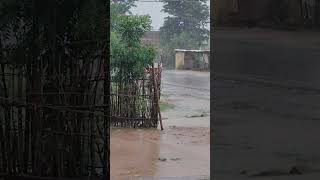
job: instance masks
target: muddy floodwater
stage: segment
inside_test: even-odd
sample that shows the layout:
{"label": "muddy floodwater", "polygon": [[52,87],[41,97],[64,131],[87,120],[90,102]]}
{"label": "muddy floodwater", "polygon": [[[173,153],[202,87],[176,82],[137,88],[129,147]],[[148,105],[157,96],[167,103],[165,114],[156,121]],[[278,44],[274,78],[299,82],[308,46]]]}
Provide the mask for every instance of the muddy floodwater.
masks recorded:
{"label": "muddy floodwater", "polygon": [[215,31],[213,48],[214,52],[214,71],[215,75],[213,91],[214,95],[214,123],[212,132],[214,159],[212,165],[214,169],[214,179],[223,180],[265,179],[280,180],[318,180],[320,173],[320,149],[319,138],[320,116],[320,95],[319,91],[320,83],[319,68],[320,36],[319,32],[293,31],[257,29],[241,29],[230,28]]}
{"label": "muddy floodwater", "polygon": [[162,76],[162,93],[161,100],[174,106],[162,112],[164,130],[156,129],[111,129],[111,180],[123,180],[135,178],[138,179],[142,177],[173,177],[187,179],[209,179],[210,173],[210,134],[209,130],[210,124],[210,77],[208,72],[183,71],[165,70]]}

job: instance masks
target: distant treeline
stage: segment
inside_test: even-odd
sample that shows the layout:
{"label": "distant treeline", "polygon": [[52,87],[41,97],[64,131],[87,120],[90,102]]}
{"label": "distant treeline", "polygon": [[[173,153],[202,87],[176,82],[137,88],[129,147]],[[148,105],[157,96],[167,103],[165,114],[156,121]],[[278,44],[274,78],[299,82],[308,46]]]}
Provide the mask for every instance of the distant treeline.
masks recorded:
{"label": "distant treeline", "polygon": [[320,0],[252,0],[216,0],[213,4],[214,12],[214,17],[213,21],[215,26],[226,26],[230,25],[239,26],[243,25],[250,26],[274,26],[313,27],[320,27]]}

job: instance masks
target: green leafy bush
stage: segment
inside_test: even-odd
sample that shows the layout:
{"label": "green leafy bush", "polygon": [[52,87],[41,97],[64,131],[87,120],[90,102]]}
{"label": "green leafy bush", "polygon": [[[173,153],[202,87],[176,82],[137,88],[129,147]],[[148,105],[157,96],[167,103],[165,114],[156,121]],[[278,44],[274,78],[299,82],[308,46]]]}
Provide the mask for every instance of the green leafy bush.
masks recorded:
{"label": "green leafy bush", "polygon": [[144,45],[141,41],[141,39],[145,33],[151,29],[151,22],[150,17],[146,16],[139,16],[117,15],[113,21],[113,25],[111,33],[110,45],[111,53],[111,62],[112,76],[113,80],[131,80],[139,78],[143,75],[145,66],[151,65],[156,55],[156,52],[154,47],[150,45]]}

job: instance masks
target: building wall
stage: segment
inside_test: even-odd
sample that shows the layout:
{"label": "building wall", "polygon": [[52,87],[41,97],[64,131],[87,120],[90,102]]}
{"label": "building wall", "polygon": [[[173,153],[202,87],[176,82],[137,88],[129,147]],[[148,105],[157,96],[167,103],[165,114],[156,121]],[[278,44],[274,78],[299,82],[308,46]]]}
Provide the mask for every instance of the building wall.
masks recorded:
{"label": "building wall", "polygon": [[206,69],[210,71],[210,54],[208,53],[209,54],[204,54],[204,61],[206,68]]}
{"label": "building wall", "polygon": [[184,67],[184,57],[185,53],[183,52],[176,52],[175,63],[175,64],[176,69],[183,69]]}
{"label": "building wall", "polygon": [[[200,53],[200,54],[197,52],[176,52],[176,56],[175,60],[176,66],[175,64],[176,69],[193,70],[209,70],[210,62],[210,53]],[[198,59],[199,58],[201,59]]]}
{"label": "building wall", "polygon": [[142,39],[142,42],[147,44],[151,44],[156,45],[156,46],[160,44],[160,32],[158,31],[149,31],[148,33],[147,31]]}
{"label": "building wall", "polygon": [[193,54],[192,52],[187,52],[185,53],[184,62],[184,69],[188,70],[192,70],[193,68],[194,59]]}

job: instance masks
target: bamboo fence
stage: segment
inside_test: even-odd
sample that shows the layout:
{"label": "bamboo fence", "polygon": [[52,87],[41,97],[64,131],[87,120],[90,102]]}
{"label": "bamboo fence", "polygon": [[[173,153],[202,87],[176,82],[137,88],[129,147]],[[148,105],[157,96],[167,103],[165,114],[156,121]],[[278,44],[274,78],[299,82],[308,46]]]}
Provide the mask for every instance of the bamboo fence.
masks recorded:
{"label": "bamboo fence", "polygon": [[1,61],[0,66],[0,177],[13,177],[37,179],[45,178],[68,178],[105,179],[109,173],[109,127],[110,117],[109,84],[108,77],[109,72],[105,58],[95,55],[82,59],[78,57],[59,57],[55,64],[44,58],[34,62],[36,63],[15,65]]}
{"label": "bamboo fence", "polygon": [[[56,54],[56,61],[43,57],[31,63],[13,64],[2,60],[0,64],[0,177],[17,177],[21,179],[64,178],[85,179],[104,179],[109,176],[110,171],[109,160],[109,151],[110,127],[156,128],[160,118],[159,100],[161,79],[161,68],[148,68],[142,78],[122,83],[111,81],[109,66],[104,56],[95,54],[75,54],[66,58],[60,54]],[[104,50],[99,54],[105,54]]]}
{"label": "bamboo fence", "polygon": [[143,128],[157,128],[160,119],[159,118],[160,111],[158,107],[159,105],[159,97],[161,89],[160,87],[161,83],[161,69],[159,65],[157,68],[146,68],[145,72],[142,78],[135,79],[129,81],[111,82],[111,120],[111,127],[120,127]]}

